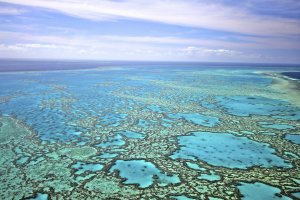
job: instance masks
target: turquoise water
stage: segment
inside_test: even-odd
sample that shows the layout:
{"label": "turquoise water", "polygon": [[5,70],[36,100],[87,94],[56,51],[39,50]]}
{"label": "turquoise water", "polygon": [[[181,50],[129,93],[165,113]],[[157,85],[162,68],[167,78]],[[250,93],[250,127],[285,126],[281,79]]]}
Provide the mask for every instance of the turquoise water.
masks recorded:
{"label": "turquoise water", "polygon": [[285,138],[288,140],[289,140],[294,143],[296,144],[300,144],[300,134],[296,135],[297,134],[293,135],[295,134],[287,134]]}
{"label": "turquoise water", "polygon": [[242,199],[246,200],[261,199],[265,199],[284,200],[290,200],[292,199],[288,197],[281,194],[281,190],[277,188],[263,183],[257,182],[253,183],[241,183],[240,187],[239,185],[238,187],[242,196]]}
{"label": "turquoise water", "polygon": [[96,145],[97,146],[104,148],[112,146],[121,146],[125,144],[125,141],[124,141],[122,136],[119,134],[116,135],[112,137],[110,137],[105,141],[101,143]]}
{"label": "turquoise water", "polygon": [[286,124],[274,124],[267,122],[259,122],[260,126],[266,128],[270,128],[280,130],[290,129],[294,129],[294,127],[290,125]]}
{"label": "turquoise water", "polygon": [[202,174],[197,178],[209,181],[217,181],[221,180],[221,177],[214,172],[215,171],[210,171],[210,173],[208,174]]}
{"label": "turquoise water", "polygon": [[[61,66],[68,66],[68,70],[55,71],[60,62],[55,62],[54,70],[47,70],[52,64],[39,61],[25,71],[20,71],[22,62],[17,61],[16,68],[0,73],[0,199],[185,199],[294,199],[299,196],[300,188],[299,182],[300,178],[300,150],[299,146],[300,126],[300,104],[299,83],[282,76],[283,71],[299,71],[299,67],[281,66],[210,65],[191,63],[111,63],[105,66],[101,63],[92,62],[80,63],[72,67],[71,63],[63,62]],[[41,64],[42,71],[27,71],[35,69]]]}
{"label": "turquoise water", "polygon": [[204,171],[207,170],[205,168],[201,167],[197,164],[189,162],[186,162],[187,166],[192,169]]}
{"label": "turquoise water", "polygon": [[126,179],[124,182],[126,184],[136,184],[141,188],[146,188],[150,186],[154,183],[154,176],[157,176],[158,181],[157,179],[159,185],[164,186],[169,184],[173,184],[180,183],[180,178],[176,175],[169,176],[159,170],[153,163],[145,161],[146,160],[128,160],[130,161],[117,160],[115,164],[110,170],[110,172],[117,170],[119,171],[119,176]]}
{"label": "turquoise water", "polygon": [[86,172],[95,172],[101,170],[103,167],[103,165],[99,164],[87,163],[79,162],[77,163],[73,165],[72,164],[72,169],[73,167],[76,171],[75,174],[78,175],[82,174]]}
{"label": "turquoise water", "polygon": [[196,132],[194,132],[190,135],[186,136],[179,136],[178,138],[180,149],[174,153],[171,157],[173,159],[181,159],[202,160],[212,165],[217,166],[223,166],[229,168],[245,168],[253,166],[270,167],[274,166],[281,167],[291,167],[290,164],[274,154],[275,150],[271,148],[265,143],[261,143],[253,141],[245,137],[234,136],[230,134],[226,133],[197,132]]}
{"label": "turquoise water", "polygon": [[226,109],[227,109],[228,113],[238,116],[260,115],[276,115],[287,112],[290,112],[294,114],[298,111],[296,110],[295,110],[291,107],[289,107],[287,102],[281,100],[265,98],[264,97],[248,96],[240,96],[224,97],[220,96],[222,97],[216,97],[218,104],[222,106]]}
{"label": "turquoise water", "polygon": [[300,192],[294,192],[296,193],[292,193],[292,196],[299,199],[300,197]]}
{"label": "turquoise water", "polygon": [[219,119],[217,117],[207,116],[196,113],[178,113],[174,114],[170,114],[167,116],[173,119],[183,119],[187,121],[195,124],[198,125],[206,126],[211,127],[216,125],[217,123],[218,125]]}
{"label": "turquoise water", "polygon": [[48,195],[46,194],[42,194],[38,193],[35,199],[34,197],[34,200],[47,200],[48,199]]}
{"label": "turquoise water", "polygon": [[171,198],[178,200],[194,200],[191,198],[187,197],[183,195],[179,196],[171,196]]}
{"label": "turquoise water", "polygon": [[99,156],[94,157],[96,158],[113,158],[119,155],[115,153],[104,153]]}

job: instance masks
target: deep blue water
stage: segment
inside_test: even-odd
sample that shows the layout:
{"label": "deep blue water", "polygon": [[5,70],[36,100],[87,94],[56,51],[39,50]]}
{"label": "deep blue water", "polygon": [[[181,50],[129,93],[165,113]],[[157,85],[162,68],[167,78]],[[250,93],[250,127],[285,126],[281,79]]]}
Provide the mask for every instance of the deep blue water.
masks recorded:
{"label": "deep blue water", "polygon": [[175,69],[179,69],[183,67],[186,69],[203,68],[209,67],[212,68],[219,68],[242,69],[251,69],[255,68],[260,69],[279,69],[300,68],[300,65],[292,64],[272,64],[268,63],[264,64],[260,63],[230,63],[196,62],[175,62],[143,61],[108,61],[86,60],[52,60],[16,59],[0,59],[0,72],[19,71],[39,71],[62,70],[90,69],[94,68],[112,66],[123,66],[145,68],[143,67],[152,68],[162,68],[169,67]]}
{"label": "deep blue water", "polygon": [[110,62],[102,61],[68,61],[60,60],[62,61],[50,60],[0,60],[0,71],[3,72],[24,71],[39,71],[60,70],[66,70],[85,69],[89,69],[104,66],[111,66]]}
{"label": "deep blue water", "polygon": [[300,72],[283,72],[282,74],[290,77],[296,79],[300,80]]}

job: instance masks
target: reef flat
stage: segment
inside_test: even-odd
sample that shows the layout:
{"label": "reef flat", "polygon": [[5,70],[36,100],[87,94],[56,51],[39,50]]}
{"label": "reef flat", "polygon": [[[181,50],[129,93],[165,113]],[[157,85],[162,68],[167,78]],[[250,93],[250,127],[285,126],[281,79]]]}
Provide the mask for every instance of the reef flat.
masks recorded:
{"label": "reef flat", "polygon": [[297,81],[288,79],[280,72],[287,71],[300,71],[296,68],[260,67],[246,68],[240,67],[213,67],[164,64],[165,65],[120,66],[79,70],[27,72],[0,72],[0,199],[232,199],[296,199],[300,197],[300,95]]}

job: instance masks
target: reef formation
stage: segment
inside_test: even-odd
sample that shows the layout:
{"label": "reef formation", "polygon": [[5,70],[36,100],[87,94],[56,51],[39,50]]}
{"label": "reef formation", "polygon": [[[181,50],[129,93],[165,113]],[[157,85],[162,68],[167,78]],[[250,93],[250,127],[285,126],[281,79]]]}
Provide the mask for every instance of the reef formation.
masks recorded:
{"label": "reef formation", "polygon": [[300,98],[296,93],[289,97],[290,88],[284,89],[287,79],[276,69],[234,69],[223,67],[214,68],[145,66],[139,67],[118,66],[118,69],[110,68],[82,70],[0,73],[0,182],[0,199],[177,199],[257,199],[258,195],[264,199],[297,199],[300,195],[300,106],[295,99]]}

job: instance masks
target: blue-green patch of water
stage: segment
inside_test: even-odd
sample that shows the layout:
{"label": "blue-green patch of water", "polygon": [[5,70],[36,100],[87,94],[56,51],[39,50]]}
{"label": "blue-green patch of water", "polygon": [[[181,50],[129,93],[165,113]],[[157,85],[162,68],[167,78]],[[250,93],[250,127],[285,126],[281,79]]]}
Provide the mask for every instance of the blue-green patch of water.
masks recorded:
{"label": "blue-green patch of water", "polygon": [[202,101],[201,104],[203,107],[210,109],[215,109],[217,106],[214,104],[204,101]]}
{"label": "blue-green patch of water", "polygon": [[25,163],[29,160],[29,157],[25,156],[27,157],[20,157],[16,162],[16,164],[21,165]]}
{"label": "blue-green patch of water", "polygon": [[260,132],[260,134],[271,136],[275,136],[276,134],[272,132]]}
{"label": "blue-green patch of water", "polygon": [[108,159],[113,158],[119,155],[115,153],[104,153],[98,156],[95,156],[95,158],[101,158]]}
{"label": "blue-green patch of water", "polygon": [[242,96],[233,96],[229,97],[221,96],[217,96],[216,99],[219,105],[220,104],[222,107],[226,108],[227,112],[233,115],[239,116],[260,115],[275,115],[280,114],[287,110],[289,105],[288,103],[280,100],[271,99],[262,97]]}
{"label": "blue-green patch of water", "polygon": [[296,144],[300,144],[300,134],[286,134],[285,139],[286,139]]}
{"label": "blue-green patch of water", "polygon": [[82,146],[86,145],[88,141],[79,141],[81,142],[77,142],[76,145],[81,146]]}
{"label": "blue-green patch of water", "polygon": [[297,198],[298,199],[300,199],[300,192],[295,192],[290,194],[293,194],[291,195]]}
{"label": "blue-green patch of water", "polygon": [[224,200],[222,198],[212,197],[208,197],[208,200]]}
{"label": "blue-green patch of water", "polygon": [[94,172],[99,171],[103,169],[103,165],[102,164],[88,163],[81,162],[77,162],[77,163],[72,165],[72,169],[73,167],[76,171],[75,174],[79,175],[85,173],[87,171]]}
{"label": "blue-green patch of water", "polygon": [[174,123],[174,121],[166,118],[162,118],[161,121],[161,125],[164,127],[168,128],[172,127],[172,123]]}
{"label": "blue-green patch of water", "polygon": [[29,165],[33,166],[43,161],[44,160],[46,159],[43,157],[36,157],[36,158],[31,160],[29,164]]}
{"label": "blue-green patch of water", "polygon": [[291,152],[284,152],[284,155],[286,155],[290,157],[295,159],[299,159],[299,156]]}
{"label": "blue-green patch of water", "polygon": [[124,141],[122,136],[119,134],[115,134],[117,135],[108,138],[107,140],[96,145],[94,146],[98,146],[104,148],[112,146],[121,146],[125,144],[125,141]]}
{"label": "blue-green patch of water", "polygon": [[270,128],[280,130],[290,129],[294,129],[295,128],[291,125],[285,124],[274,124],[267,122],[259,122],[260,126],[264,128]]}
{"label": "blue-green patch of water", "polygon": [[157,121],[153,120],[149,120],[139,119],[137,123],[137,127],[138,126],[144,129],[150,128],[149,127],[157,124]]}
{"label": "blue-green patch of water", "polygon": [[127,117],[127,114],[108,114],[104,116],[103,116],[100,121],[101,122],[100,125],[103,126],[103,125],[115,127],[120,125],[123,120]]}
{"label": "blue-green patch of water", "polygon": [[243,131],[245,130],[241,131],[241,133],[248,135],[253,135],[254,133],[250,131]]}
{"label": "blue-green patch of water", "polygon": [[192,169],[203,171],[207,170],[206,169],[201,167],[197,164],[190,162],[186,162],[187,166]]}
{"label": "blue-green patch of water", "polygon": [[295,108],[294,108],[290,110],[282,114],[285,114],[283,115],[272,116],[273,118],[282,119],[291,120],[293,121],[300,120],[300,113],[299,109]]}
{"label": "blue-green patch of water", "polygon": [[46,194],[38,193],[36,197],[34,198],[31,199],[33,200],[48,200],[48,194]]}
{"label": "blue-green patch of water", "polygon": [[210,171],[210,174],[200,174],[202,175],[198,176],[198,179],[201,179],[211,181],[216,181],[221,180],[221,177],[214,172],[215,171]]}
{"label": "blue-green patch of water", "polygon": [[112,172],[118,169],[120,177],[127,179],[123,182],[126,184],[138,184],[140,188],[146,188],[152,185],[154,182],[153,176],[157,176],[158,178],[158,184],[161,186],[165,186],[169,184],[173,184],[181,182],[180,181],[179,177],[176,175],[169,176],[164,173],[161,172],[153,163],[143,160],[117,160],[115,164],[111,167],[110,172]]}
{"label": "blue-green patch of water", "polygon": [[272,167],[274,166],[279,167],[291,167],[291,165],[281,158],[274,154],[275,150],[271,148],[268,144],[256,142],[249,139],[245,137],[240,137],[225,133],[199,132],[193,132],[192,135],[186,136],[180,136],[178,137],[180,148],[176,151],[170,157],[173,159],[179,159],[177,158],[194,160],[197,159],[202,160],[212,165],[217,166],[221,166],[231,168],[239,168],[244,169],[251,166]]}
{"label": "blue-green patch of water", "polygon": [[139,126],[146,129],[146,127],[147,129],[150,124],[148,121],[142,119],[139,119],[137,125],[138,126]]}
{"label": "blue-green patch of water", "polygon": [[281,190],[275,187],[262,183],[258,182],[252,183],[246,183],[242,182],[238,187],[239,190],[242,195],[242,199],[245,200],[252,200],[263,199],[286,200],[290,200],[292,199],[288,197],[280,194],[281,192]]}
{"label": "blue-green patch of water", "polygon": [[292,179],[295,183],[300,184],[300,179],[292,178]]}
{"label": "blue-green patch of water", "polygon": [[162,122],[161,125],[166,128],[169,128],[173,126],[171,124]]}
{"label": "blue-green patch of water", "polygon": [[157,113],[164,113],[169,112],[169,109],[168,108],[156,105],[150,105],[146,107],[147,109]]}
{"label": "blue-green patch of water", "polygon": [[179,195],[181,196],[169,196],[173,199],[180,200],[195,200],[192,198],[190,198],[184,195]]}
{"label": "blue-green patch of water", "polygon": [[174,119],[183,119],[189,122],[193,123],[197,125],[207,126],[208,127],[212,127],[218,124],[219,123],[219,119],[216,117],[208,116],[196,113],[178,113],[176,114],[168,114],[167,116]]}

